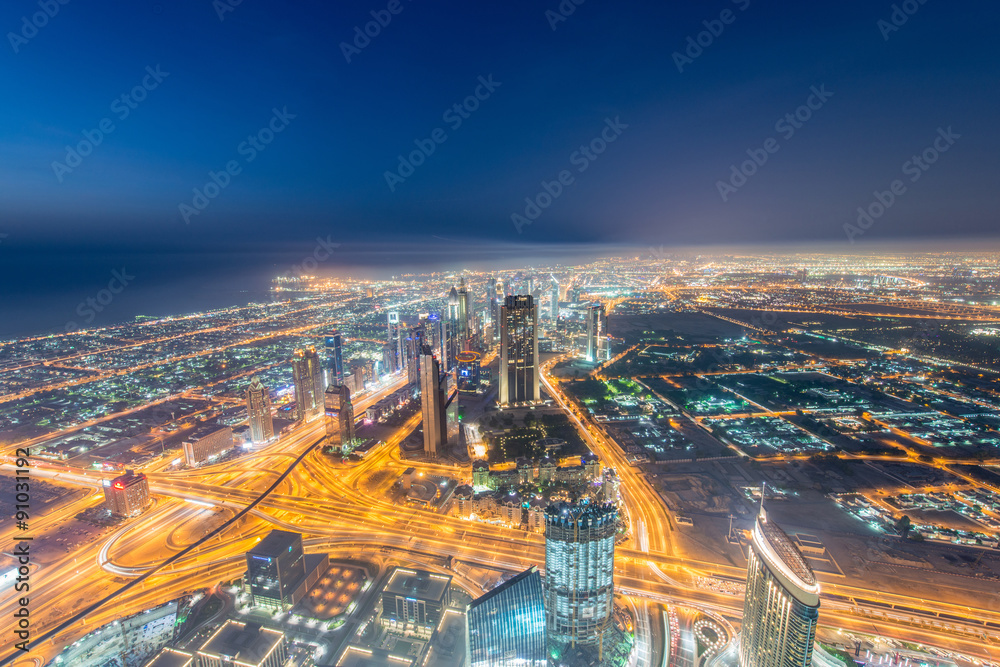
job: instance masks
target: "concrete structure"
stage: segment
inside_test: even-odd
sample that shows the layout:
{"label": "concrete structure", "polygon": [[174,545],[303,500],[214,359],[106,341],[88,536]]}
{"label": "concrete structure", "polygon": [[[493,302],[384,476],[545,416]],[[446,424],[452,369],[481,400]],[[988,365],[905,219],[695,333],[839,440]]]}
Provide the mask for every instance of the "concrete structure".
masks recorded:
{"label": "concrete structure", "polygon": [[228,452],[234,444],[232,428],[227,426],[221,427],[214,425],[206,425],[196,429],[182,444],[186,465],[195,466]]}
{"label": "concrete structure", "polygon": [[288,658],[284,633],[252,623],[248,624],[228,619],[202,646],[196,653],[200,667],[284,667]]}
{"label": "concrete structure", "polygon": [[503,405],[539,401],[540,395],[538,360],[538,349],[537,310],[531,295],[512,295],[507,297],[501,311],[501,340],[499,390],[499,403]]}
{"label": "concrete structure", "polygon": [[319,356],[314,347],[303,350],[299,349],[294,352],[292,359],[294,386],[296,403],[296,417],[300,420],[309,421],[320,415],[324,408],[324,374]]}
{"label": "concrete structure", "polygon": [[549,641],[557,651],[584,646],[596,646],[601,656],[605,634],[612,621],[614,588],[614,542],[617,531],[617,511],[612,505],[575,505],[563,503],[546,509],[546,616]]}
{"label": "concrete structure", "polygon": [[818,616],[820,588],[817,579],[803,556],[781,528],[769,520],[762,505],[755,524],[749,552],[744,611],[739,650],[740,667],[807,667],[813,663],[813,652]]}
{"label": "concrete structure", "polygon": [[432,637],[445,609],[451,603],[451,577],[431,573],[426,571],[397,568],[391,576],[382,593],[378,615],[380,624],[389,631],[403,635],[414,635],[425,639]]}
{"label": "concrete structure", "polygon": [[125,474],[114,479],[104,487],[106,507],[110,510],[111,514],[118,517],[131,517],[139,515],[147,507],[149,500],[149,488],[146,476],[142,473],[136,474],[129,470]]}
{"label": "concrete structure", "polygon": [[269,391],[261,382],[258,376],[254,376],[246,392],[247,409],[250,432],[250,442],[254,444],[263,444],[274,438],[274,432]]}

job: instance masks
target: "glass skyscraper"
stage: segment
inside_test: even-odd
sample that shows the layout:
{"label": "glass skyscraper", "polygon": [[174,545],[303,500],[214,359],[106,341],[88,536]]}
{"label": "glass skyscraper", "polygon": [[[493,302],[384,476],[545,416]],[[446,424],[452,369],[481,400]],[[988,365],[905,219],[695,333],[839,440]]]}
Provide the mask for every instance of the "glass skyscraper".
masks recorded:
{"label": "glass skyscraper", "polygon": [[537,568],[533,566],[469,604],[467,610],[467,667],[545,667],[547,658],[546,645],[546,626],[542,580]]}
{"label": "glass skyscraper", "polygon": [[562,503],[546,508],[546,573],[545,590],[548,639],[556,649],[560,647],[596,646],[601,652],[605,633],[612,621],[614,588],[614,542],[617,531],[617,510],[611,504],[581,505]]}
{"label": "glass skyscraper", "polygon": [[506,297],[505,302],[501,310],[501,350],[500,354],[499,403],[503,405],[538,401],[540,397],[538,367],[538,351],[537,310],[531,295],[515,295]]}
{"label": "glass skyscraper", "polygon": [[762,506],[754,528],[749,554],[745,601],[739,652],[740,667],[807,667],[811,666],[819,606],[819,586],[814,574],[802,555],[784,532],[768,518]]}

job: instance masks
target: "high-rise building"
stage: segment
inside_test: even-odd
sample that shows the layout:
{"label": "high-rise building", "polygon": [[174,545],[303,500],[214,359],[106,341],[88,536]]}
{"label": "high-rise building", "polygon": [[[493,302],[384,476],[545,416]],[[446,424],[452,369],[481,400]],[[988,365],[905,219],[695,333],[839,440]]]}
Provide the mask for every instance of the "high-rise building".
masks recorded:
{"label": "high-rise building", "polygon": [[469,345],[469,339],[471,335],[470,328],[470,308],[469,297],[464,277],[462,277],[457,291],[458,303],[458,333],[460,345],[462,350],[468,349]]}
{"label": "high-rise building", "polygon": [[401,326],[398,311],[387,312],[387,342],[390,352],[390,363],[386,369],[387,373],[394,373],[400,370],[404,362],[403,351],[403,338],[400,331]]}
{"label": "high-rise building", "polygon": [[457,371],[458,379],[458,392],[474,394],[479,392],[480,386],[481,354],[471,351],[464,351],[458,354],[458,367]]}
{"label": "high-rise building", "polygon": [[270,441],[274,436],[273,421],[271,411],[271,403],[268,389],[263,385],[258,377],[254,375],[246,392],[246,399],[251,443],[260,444]]}
{"label": "high-rise building", "polygon": [[324,408],[324,395],[325,391],[324,374],[318,353],[313,346],[306,349],[299,349],[295,351],[292,358],[293,374],[296,403],[296,413],[297,419],[308,421],[321,414]]}
{"label": "high-rise building", "polygon": [[328,371],[327,384],[343,385],[344,373],[342,347],[342,337],[340,331],[333,331],[325,337],[325,344],[328,367]]}
{"label": "high-rise building", "polygon": [[560,290],[558,282],[553,277],[550,295],[550,305],[549,314],[551,319],[555,321],[558,317],[559,305],[559,296]]}
{"label": "high-rise building", "polygon": [[533,566],[468,604],[466,616],[466,666],[471,667],[544,667],[547,663],[546,628],[543,587],[541,577],[536,567]]}
{"label": "high-rise building", "polygon": [[405,365],[407,372],[408,381],[412,384],[417,384],[420,380],[420,359],[422,350],[424,346],[424,335],[421,329],[414,328],[410,332],[405,341],[405,354],[406,358]]}
{"label": "high-rise building", "polygon": [[326,430],[329,441],[335,446],[339,446],[345,455],[353,448],[355,440],[355,425],[354,412],[350,388],[345,385],[330,385],[325,392],[326,422]]}
{"label": "high-rise building", "polygon": [[129,469],[125,474],[114,479],[109,483],[105,481],[105,505],[110,511],[113,516],[122,517],[132,517],[142,513],[149,501],[149,490],[147,478],[143,473],[136,474]]}
{"label": "high-rise building", "polygon": [[600,655],[603,649],[604,636],[612,621],[614,589],[614,543],[617,530],[617,510],[611,505],[580,505],[561,503],[546,508],[546,600],[545,604],[548,638],[556,650],[586,646],[596,646]]}
{"label": "high-rise building", "polygon": [[607,347],[606,335],[606,317],[603,303],[589,305],[586,312],[587,323],[586,344],[586,358],[588,362],[600,362],[606,360],[605,351]]}
{"label": "high-rise building", "polygon": [[430,638],[438,626],[445,611],[451,604],[451,577],[420,570],[396,568],[382,592],[378,615],[380,625],[391,632],[404,635],[413,634],[422,638]]}
{"label": "high-rise building", "polygon": [[279,530],[272,530],[267,536],[253,547],[246,555],[247,567],[246,580],[254,606],[284,610],[294,605],[293,595],[306,576],[306,567],[301,534]]}
{"label": "high-rise building", "polygon": [[538,367],[538,347],[537,310],[531,295],[513,295],[506,297],[504,305],[501,309],[501,339],[499,393],[499,401],[501,405],[537,401],[540,397]]}
{"label": "high-rise building", "polygon": [[232,449],[234,444],[232,427],[213,424],[204,424],[195,428],[182,443],[182,450],[184,454],[186,464],[192,467],[220,456]]}
{"label": "high-rise building", "polygon": [[740,667],[807,667],[811,665],[819,608],[819,584],[813,572],[798,549],[781,528],[769,520],[762,505],[754,527],[749,552],[743,620],[739,650]]}
{"label": "high-rise building", "polygon": [[422,352],[420,363],[420,376],[421,404],[423,424],[424,452],[428,457],[436,457],[443,449],[447,441],[445,406],[445,398],[444,391],[441,385],[441,379],[438,362],[429,346],[424,346]]}

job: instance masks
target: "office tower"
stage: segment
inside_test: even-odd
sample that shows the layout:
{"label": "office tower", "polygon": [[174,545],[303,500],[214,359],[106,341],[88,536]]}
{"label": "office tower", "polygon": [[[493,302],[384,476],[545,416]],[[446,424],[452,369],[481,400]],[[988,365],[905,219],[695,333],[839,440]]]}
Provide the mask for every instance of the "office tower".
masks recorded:
{"label": "office tower", "polygon": [[464,277],[462,277],[457,291],[458,305],[458,333],[461,350],[468,349],[471,334],[470,327],[470,310],[469,297]]}
{"label": "office tower", "polygon": [[261,444],[269,441],[274,437],[274,433],[269,392],[257,376],[254,376],[246,392],[246,398],[251,442],[255,444]]}
{"label": "office tower", "polygon": [[325,392],[326,416],[326,428],[327,436],[332,445],[341,447],[345,455],[354,446],[355,436],[355,422],[353,405],[350,388],[346,385],[330,385]]}
{"label": "office tower", "polygon": [[501,405],[536,401],[540,399],[538,368],[538,349],[537,310],[530,295],[506,296],[504,305],[501,310],[501,339],[499,401]]}
{"label": "office tower", "polygon": [[407,371],[408,382],[415,384],[420,381],[420,358],[422,350],[424,346],[424,339],[423,332],[418,329],[412,329],[406,339],[405,344],[405,367]]}
{"label": "office tower", "polygon": [[335,331],[325,336],[325,344],[328,367],[328,371],[327,384],[343,385],[344,371],[342,349],[342,337],[339,331]]}
{"label": "office tower", "polygon": [[534,296],[535,292],[535,277],[530,277],[527,281],[527,294],[530,294]]}
{"label": "office tower", "polygon": [[597,646],[600,655],[603,650],[604,635],[612,620],[614,587],[614,542],[617,529],[617,511],[612,505],[577,505],[561,503],[546,508],[546,614],[548,638],[555,648],[574,648],[578,646]]}
{"label": "office tower", "polygon": [[586,312],[587,321],[586,360],[590,362],[600,362],[605,360],[606,338],[606,320],[603,303],[589,305]]}
{"label": "office tower", "polygon": [[292,359],[297,419],[309,421],[323,412],[323,399],[325,387],[323,371],[319,356],[314,347],[304,350],[300,349],[295,351]]}
{"label": "office tower", "polygon": [[392,347],[387,344],[382,346],[382,374],[390,374],[395,372],[395,366],[394,357],[392,353]]}
{"label": "office tower", "polygon": [[807,667],[811,664],[819,607],[819,585],[813,572],[795,545],[778,526],[769,520],[762,505],[754,527],[749,551],[743,621],[739,650],[740,667]]}
{"label": "office tower", "polygon": [[105,480],[105,505],[112,515],[118,517],[132,517],[141,514],[148,504],[149,498],[149,490],[147,478],[143,473],[136,474],[129,469],[125,474],[113,479],[110,483]]}
{"label": "office tower", "polygon": [[458,391],[462,393],[467,393],[474,394],[479,392],[480,388],[480,379],[481,357],[479,353],[472,351],[465,351],[458,354]]}
{"label": "office tower", "polygon": [[559,284],[553,277],[552,282],[550,298],[550,317],[554,320],[558,319],[559,303]]}
{"label": "office tower", "polygon": [[279,530],[272,530],[267,536],[253,547],[246,555],[247,566],[246,581],[254,606],[283,610],[290,608],[297,600],[293,600],[293,595],[306,577],[306,567],[301,534]]}
{"label": "office tower", "polygon": [[380,626],[391,632],[404,635],[413,634],[426,640],[432,636],[451,601],[451,577],[420,570],[396,568],[382,592],[378,614]]}
{"label": "office tower", "polygon": [[439,365],[429,346],[424,346],[420,361],[421,369],[420,374],[421,404],[423,424],[424,452],[428,457],[436,457],[446,443],[447,436],[446,431],[445,396],[441,386]]}
{"label": "office tower", "polygon": [[400,328],[399,313],[395,311],[387,313],[387,344],[390,350],[391,363],[386,369],[388,373],[394,373],[401,370],[403,361],[402,346],[402,338],[400,335]]}
{"label": "office tower", "polygon": [[543,590],[541,577],[536,567],[533,566],[468,604],[466,616],[466,666],[471,667],[544,667],[547,663],[546,628]]}

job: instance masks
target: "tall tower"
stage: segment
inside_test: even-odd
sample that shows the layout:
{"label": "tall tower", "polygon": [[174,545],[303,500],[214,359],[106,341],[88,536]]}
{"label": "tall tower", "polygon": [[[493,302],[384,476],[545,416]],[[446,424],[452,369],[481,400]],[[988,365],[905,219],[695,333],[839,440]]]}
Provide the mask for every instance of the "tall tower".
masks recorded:
{"label": "tall tower", "polygon": [[344,381],[344,375],[342,349],[342,337],[339,331],[333,331],[325,337],[325,344],[328,367],[328,376],[327,380],[328,384],[342,385]]}
{"label": "tall tower", "polygon": [[258,377],[254,375],[246,392],[246,398],[251,440],[254,444],[264,443],[272,439],[274,435],[270,397],[267,388],[263,385]]}
{"label": "tall tower", "polygon": [[424,452],[429,457],[436,457],[445,445],[447,436],[446,429],[446,420],[444,400],[444,392],[441,386],[438,360],[434,357],[430,346],[423,346],[420,362],[420,374],[421,404],[423,424]]}
{"label": "tall tower", "polygon": [[404,361],[402,345],[403,343],[400,331],[399,313],[395,311],[387,312],[387,345],[390,351],[390,366],[384,370],[388,373],[393,373],[401,369]]}
{"label": "tall tower", "polygon": [[469,297],[464,277],[462,277],[457,291],[458,305],[458,326],[459,340],[462,350],[469,349],[470,327],[470,320]]}
{"label": "tall tower", "polygon": [[819,606],[819,585],[813,572],[795,545],[779,527],[768,519],[764,509],[762,493],[762,505],[754,527],[749,554],[743,620],[739,650],[740,667],[807,667],[811,666]]}
{"label": "tall tower", "polygon": [[614,588],[614,542],[617,529],[617,511],[613,505],[577,505],[561,503],[546,508],[546,613],[548,637],[554,648],[564,647],[596,646],[602,654],[604,636],[612,621]]}
{"label": "tall tower", "polygon": [[586,359],[590,362],[599,362],[604,360],[604,351],[606,347],[606,321],[604,307],[602,303],[599,303],[588,306],[587,313],[587,332]]}
{"label": "tall tower", "polygon": [[319,356],[314,346],[305,350],[299,349],[294,352],[292,360],[296,402],[296,415],[298,419],[308,421],[320,414],[324,408],[324,390],[323,371]]}
{"label": "tall tower", "polygon": [[554,321],[558,319],[559,301],[559,285],[553,276],[552,281],[550,299],[550,309],[549,313],[552,320]]}
{"label": "tall tower", "polygon": [[520,667],[543,667],[547,666],[546,627],[542,580],[537,568],[533,566],[468,604],[466,615],[466,664],[470,667],[501,667],[507,665],[516,665]]}
{"label": "tall tower", "polygon": [[501,405],[537,401],[540,397],[538,367],[538,349],[537,310],[531,295],[512,295],[506,297],[504,305],[501,309],[501,341],[499,391],[499,401]]}

